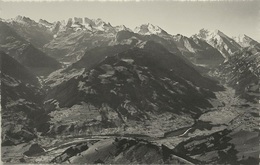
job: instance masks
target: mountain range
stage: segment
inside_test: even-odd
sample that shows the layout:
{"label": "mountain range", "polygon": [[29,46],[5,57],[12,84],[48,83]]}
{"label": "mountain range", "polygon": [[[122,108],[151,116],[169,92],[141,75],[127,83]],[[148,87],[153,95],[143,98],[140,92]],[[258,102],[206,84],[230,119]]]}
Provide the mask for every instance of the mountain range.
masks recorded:
{"label": "mountain range", "polygon": [[[41,19],[37,22],[27,17],[17,15],[16,19],[0,20],[1,80],[2,135],[2,161],[14,163],[20,162],[37,163],[62,163],[67,162],[84,163],[83,158],[88,159],[87,163],[173,163],[198,164],[207,163],[240,164],[255,163],[258,159],[259,148],[253,148],[251,152],[247,152],[237,141],[245,141],[247,147],[256,145],[259,134],[256,129],[259,116],[256,112],[259,99],[260,51],[260,44],[246,34],[231,38],[219,30],[213,30],[202,29],[196,34],[189,37],[179,34],[174,35],[170,34],[158,26],[149,23],[141,25],[132,30],[123,25],[113,26],[99,18],[95,19],[73,17],[63,21],[51,22]],[[136,153],[142,153],[147,151],[147,158],[142,161]],[[99,155],[93,156],[98,150],[102,151]],[[157,156],[159,159],[152,159],[149,155]],[[249,136],[240,136],[244,132]]]}

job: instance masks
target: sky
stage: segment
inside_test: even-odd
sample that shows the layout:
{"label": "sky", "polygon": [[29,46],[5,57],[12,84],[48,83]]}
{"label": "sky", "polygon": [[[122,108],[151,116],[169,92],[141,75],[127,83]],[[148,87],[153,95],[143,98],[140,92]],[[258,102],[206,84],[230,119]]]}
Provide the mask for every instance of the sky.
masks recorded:
{"label": "sky", "polygon": [[16,0],[4,0],[0,2],[0,17],[6,19],[15,17],[19,15],[25,16],[37,21],[41,18],[51,22],[61,20],[66,20],[73,17],[87,17],[93,19],[100,18],[106,22],[110,22],[114,26],[122,24],[132,29],[144,23],[149,23],[157,25],[171,34],[181,34],[189,37],[190,36],[197,33],[201,28],[212,29],[212,30],[217,29],[230,36],[236,36],[240,34],[245,34],[260,42],[260,1],[216,1],[212,2],[208,1],[204,2],[197,2],[161,1],[142,1],[138,2],[134,1],[130,2],[113,2],[70,1],[60,2],[56,1],[52,2],[24,2],[12,2]]}

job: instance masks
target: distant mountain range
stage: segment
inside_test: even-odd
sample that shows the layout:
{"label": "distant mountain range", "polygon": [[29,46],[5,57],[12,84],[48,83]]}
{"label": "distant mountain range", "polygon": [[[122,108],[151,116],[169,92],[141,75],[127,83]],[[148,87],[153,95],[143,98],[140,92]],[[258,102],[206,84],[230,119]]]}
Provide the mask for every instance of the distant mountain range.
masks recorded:
{"label": "distant mountain range", "polygon": [[[239,44],[231,37],[229,37],[219,30],[211,31],[203,29],[197,34],[189,38],[181,35],[173,35],[169,34],[158,26],[150,24],[144,24],[137,27],[133,30],[131,30],[123,25],[119,26],[113,26],[109,23],[107,23],[100,19],[78,18],[76,17],[70,18],[66,21],[58,21],[53,23],[40,19],[38,23],[29,18],[21,16],[17,16],[16,18],[4,21],[5,23],[34,46],[60,61],[68,63],[78,61],[83,55],[85,51],[98,46],[109,46],[117,44],[129,44],[140,41],[153,40],[163,44],[165,46],[171,51],[176,52],[177,51],[197,65],[207,65],[207,62],[211,63],[210,66],[215,65],[211,62],[214,61],[216,65],[222,62],[223,58],[227,59],[229,55],[245,46],[252,44],[258,43],[252,39],[250,40],[242,40],[241,38]],[[124,34],[124,38],[122,41],[122,32],[128,32]],[[179,50],[171,50],[174,46]]]}

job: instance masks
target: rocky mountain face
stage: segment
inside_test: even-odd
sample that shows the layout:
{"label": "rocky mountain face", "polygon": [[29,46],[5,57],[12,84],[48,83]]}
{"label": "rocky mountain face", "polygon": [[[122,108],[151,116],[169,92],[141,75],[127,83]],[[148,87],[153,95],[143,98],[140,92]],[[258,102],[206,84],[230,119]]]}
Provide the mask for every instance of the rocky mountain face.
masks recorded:
{"label": "rocky mountain face", "polygon": [[5,21],[9,27],[10,26],[13,29],[15,29],[16,33],[22,37],[27,41],[31,43],[36,47],[40,49],[46,44],[52,40],[53,36],[51,32],[47,27],[42,24],[34,21],[27,17],[21,16],[17,16],[16,18]]}
{"label": "rocky mountain face", "polygon": [[233,39],[229,37],[222,32],[218,30],[210,31],[205,29],[201,29],[198,34],[194,35],[194,36],[204,40],[209,44],[218,50],[223,56],[223,57],[227,59],[228,58],[235,52],[241,49],[241,46]]}
{"label": "rocky mountain face", "polygon": [[258,46],[256,45],[257,46],[252,46],[244,48],[241,50],[237,52],[226,62],[222,64],[211,73],[215,76],[216,76],[220,77],[223,81],[228,83],[231,86],[236,89],[238,95],[239,95],[251,101],[258,102],[260,96],[259,93],[260,85],[259,87],[260,73],[260,50]]}
{"label": "rocky mountain face", "polygon": [[220,52],[205,41],[200,39],[196,37],[193,37],[189,38],[181,35],[177,35],[172,37],[179,50],[181,51],[182,55],[194,64],[200,66],[202,66],[208,68],[213,68],[217,66],[223,62],[225,60],[224,59]]}
{"label": "rocky mountain face", "polygon": [[144,35],[137,33],[136,33],[129,31],[119,31],[116,36],[116,38],[115,42],[112,43],[112,45],[123,44],[127,44],[132,46],[136,46],[142,42],[149,41],[153,41],[161,44],[171,52],[177,54],[175,55],[179,55],[181,58],[181,53],[179,49],[178,49],[176,45],[173,41],[169,39],[170,35],[162,37],[158,35],[152,34],[148,35]]}
{"label": "rocky mountain face", "polygon": [[[150,24],[145,24],[135,29],[135,33],[128,31],[121,31],[117,33],[116,39],[116,43],[127,43],[131,45],[137,44],[143,41],[148,41],[152,40],[161,44],[165,47],[171,52],[176,54],[188,63],[194,67],[198,66],[202,66],[208,68],[210,68],[218,65],[224,61],[224,59],[220,52],[216,49],[203,40],[196,37],[189,38],[185,36],[179,35],[170,35],[160,28]],[[151,30],[152,28],[153,26],[154,30]]]}
{"label": "rocky mountain face", "polygon": [[193,41],[193,39],[190,39],[184,36],[178,35],[175,36],[167,34],[161,35],[149,34],[151,35],[143,35],[135,33],[128,31],[121,31],[117,33],[116,37],[116,41],[111,44],[128,44],[132,46],[138,45],[142,42],[147,41],[153,41],[161,44],[171,52],[175,54],[184,60],[189,65],[200,70],[199,66],[200,67],[202,67],[207,70],[211,68],[212,67],[219,65],[224,59],[220,53],[219,52],[219,51],[212,47],[204,41],[199,39],[195,40],[196,42]]}
{"label": "rocky mountain face", "polygon": [[113,26],[109,23],[107,23],[100,19],[95,19],[97,20],[86,18],[79,18],[76,17],[68,19],[68,21],[63,21],[55,23],[51,28],[55,39],[52,40],[43,47],[44,51],[60,61],[67,63],[77,62],[84,54],[86,50],[89,50],[98,46],[108,46],[115,38],[117,32],[125,30],[128,31],[132,31],[124,26]]}
{"label": "rocky mountain face", "polygon": [[5,52],[9,55],[14,58],[23,65],[25,66],[36,75],[39,76],[47,75],[61,67],[61,64],[38,49],[34,47],[31,43],[25,40],[24,38],[17,34],[15,30],[9,26],[4,22],[0,22],[0,35],[1,33],[0,49]]}
{"label": "rocky mountain face", "polygon": [[2,118],[2,145],[9,145],[18,144],[22,142],[27,142],[35,138],[36,138],[36,130],[43,126],[45,121],[44,120],[44,110],[42,105],[42,101],[44,97],[43,91],[40,88],[38,80],[32,73],[14,59],[9,56],[3,52],[0,53],[1,57],[1,96]]}
{"label": "rocky mountain face", "polygon": [[144,24],[140,26],[135,28],[134,31],[136,33],[143,35],[150,35],[152,34],[161,36],[168,35],[169,35],[169,34],[158,26],[155,26],[149,23],[148,24]]}
{"label": "rocky mountain face", "polygon": [[98,46],[107,46],[115,37],[115,35],[111,34],[106,35],[105,32],[95,32],[93,35],[92,32],[86,31],[76,31],[74,32],[70,30],[61,33],[57,35],[57,37],[47,44],[45,45],[44,50],[46,52],[51,56],[62,62],[71,64],[72,63],[77,61],[84,55],[85,51]]}

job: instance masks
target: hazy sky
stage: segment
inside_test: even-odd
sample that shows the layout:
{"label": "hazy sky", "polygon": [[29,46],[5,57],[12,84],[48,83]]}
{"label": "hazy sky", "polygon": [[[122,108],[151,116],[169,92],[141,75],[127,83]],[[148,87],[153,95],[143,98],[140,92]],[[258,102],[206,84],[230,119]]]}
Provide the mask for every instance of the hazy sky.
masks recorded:
{"label": "hazy sky", "polygon": [[123,24],[132,29],[137,26],[144,23],[151,23],[159,26],[171,34],[177,34],[179,33],[188,36],[190,36],[198,32],[200,28],[218,29],[230,36],[236,36],[239,34],[246,34],[260,42],[260,1],[256,0],[254,1],[246,1],[204,2],[170,2],[165,1],[161,2],[157,1],[151,2],[70,2],[0,2],[0,7],[1,11],[0,16],[2,18],[11,18],[20,15],[29,17],[37,21],[41,18],[51,21],[63,20],[72,17],[77,17],[100,18],[107,22],[109,22],[113,25],[119,25]]}

